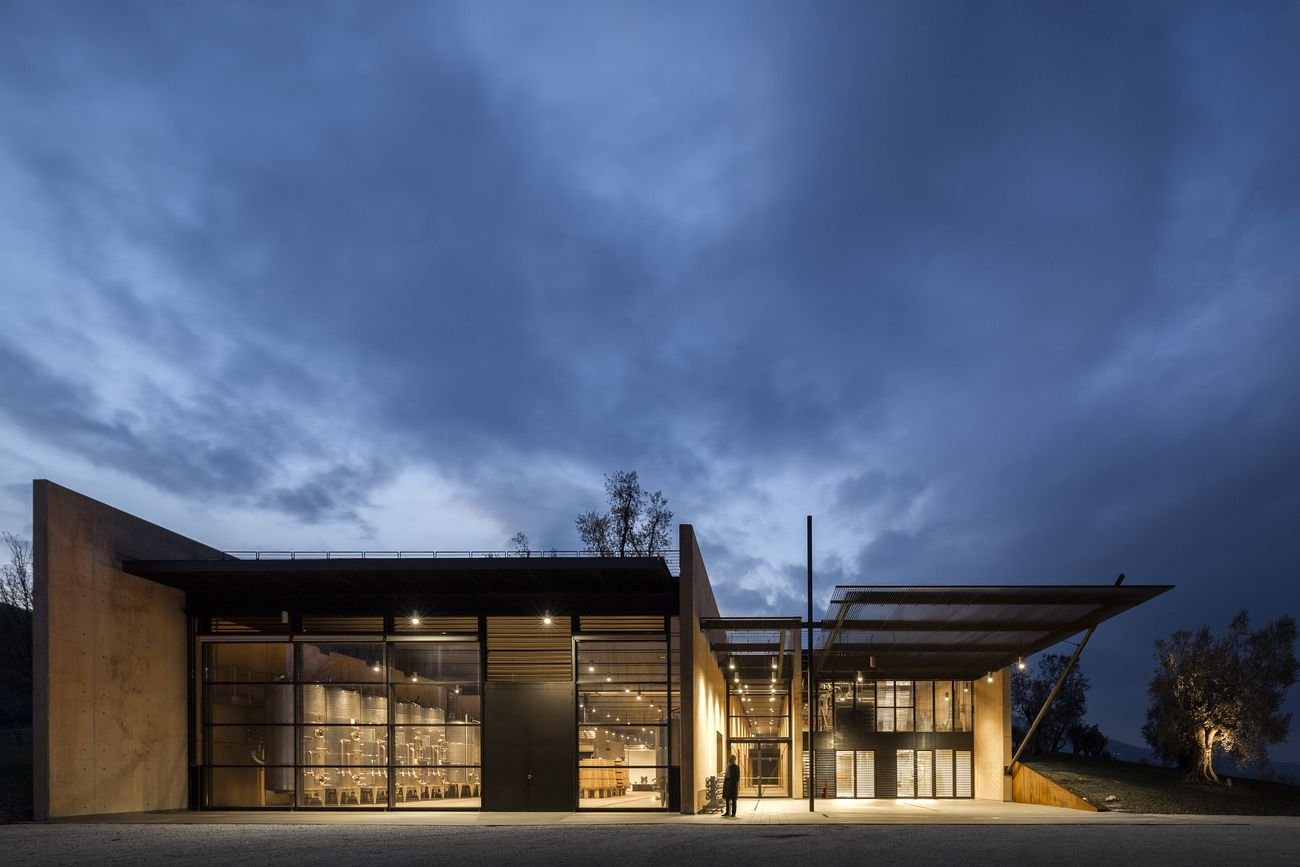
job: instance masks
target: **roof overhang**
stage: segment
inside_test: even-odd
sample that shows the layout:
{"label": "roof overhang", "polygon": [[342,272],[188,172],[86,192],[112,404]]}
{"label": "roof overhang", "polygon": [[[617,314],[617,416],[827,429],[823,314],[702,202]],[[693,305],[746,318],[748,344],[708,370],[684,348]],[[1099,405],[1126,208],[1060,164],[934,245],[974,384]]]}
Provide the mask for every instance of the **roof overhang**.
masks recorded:
{"label": "roof overhang", "polygon": [[765,680],[774,672],[781,681],[793,665],[792,652],[802,646],[800,631],[806,624],[799,617],[719,617],[715,618],[701,618],[700,623],[720,666],[724,665],[744,678],[760,677]]}
{"label": "roof overhang", "polygon": [[814,657],[818,679],[847,678],[861,674],[878,678],[912,678],[943,677],[971,679],[1013,664],[1017,659],[1045,649],[1170,590],[1172,585],[1064,586],[837,586],[822,624]]}
{"label": "roof overhang", "polygon": [[124,572],[185,591],[190,610],[238,607],[243,612],[309,607],[321,613],[404,608],[415,602],[431,610],[461,613],[513,612],[543,604],[556,613],[583,611],[588,613],[631,614],[675,611],[679,585],[662,558],[524,557],[427,558],[405,557],[268,560],[135,560],[122,563]]}

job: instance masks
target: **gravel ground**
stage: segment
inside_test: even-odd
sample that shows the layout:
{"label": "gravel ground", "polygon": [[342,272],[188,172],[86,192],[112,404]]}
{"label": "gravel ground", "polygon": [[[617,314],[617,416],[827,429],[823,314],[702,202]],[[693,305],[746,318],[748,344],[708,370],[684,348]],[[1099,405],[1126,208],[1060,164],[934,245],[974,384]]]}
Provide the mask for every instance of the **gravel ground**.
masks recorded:
{"label": "gravel ground", "polygon": [[1294,819],[1241,819],[1178,824],[1160,822],[1118,825],[984,826],[933,825],[917,826],[742,826],[729,825],[576,827],[570,826],[419,826],[19,824],[0,827],[0,862],[6,865],[290,864],[406,865],[410,864],[493,865],[563,864],[567,867],[690,864],[834,865],[871,863],[910,864],[1010,863],[1067,865],[1074,864],[1300,864],[1300,825]]}

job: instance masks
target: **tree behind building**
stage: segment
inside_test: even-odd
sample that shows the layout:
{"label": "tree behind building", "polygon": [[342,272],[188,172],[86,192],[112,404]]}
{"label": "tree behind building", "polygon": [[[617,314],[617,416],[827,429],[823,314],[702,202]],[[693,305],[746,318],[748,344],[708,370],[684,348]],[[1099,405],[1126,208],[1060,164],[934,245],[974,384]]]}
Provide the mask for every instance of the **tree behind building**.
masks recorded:
{"label": "tree behind building", "polygon": [[[1029,753],[1040,754],[1060,752],[1068,741],[1072,728],[1082,726],[1087,709],[1087,692],[1091,684],[1076,663],[1034,735],[1028,749]],[[1012,685],[1012,702],[1015,715],[1016,729],[1023,734],[1033,722],[1068,662],[1067,655],[1048,654],[1039,658],[1036,671],[1017,672]]]}
{"label": "tree behind building", "polygon": [[575,523],[580,538],[585,548],[605,556],[654,556],[667,550],[673,515],[661,491],[647,492],[642,489],[636,471],[618,471],[604,478],[608,509],[605,513],[590,511],[578,515]]}

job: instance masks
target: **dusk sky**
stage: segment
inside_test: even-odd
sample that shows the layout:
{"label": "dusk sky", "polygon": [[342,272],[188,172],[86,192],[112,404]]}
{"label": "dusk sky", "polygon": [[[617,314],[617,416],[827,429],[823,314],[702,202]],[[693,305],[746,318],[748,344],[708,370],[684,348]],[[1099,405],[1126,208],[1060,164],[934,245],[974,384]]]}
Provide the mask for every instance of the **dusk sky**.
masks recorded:
{"label": "dusk sky", "polygon": [[[503,549],[517,530],[542,548],[576,549],[575,514],[603,504],[603,473],[634,468],[697,533],[725,615],[804,613],[804,515],[815,515],[818,614],[836,583],[976,584],[1173,583],[1178,589],[1101,627],[1081,662],[1093,684],[1089,715],[1109,736],[1140,745],[1153,638],[1206,622],[1218,630],[1242,607],[1259,623],[1300,606],[1300,3],[686,2],[89,2],[0,0],[0,528],[31,536],[31,478],[52,480],[223,549]],[[1273,757],[1300,762],[1300,732]]]}

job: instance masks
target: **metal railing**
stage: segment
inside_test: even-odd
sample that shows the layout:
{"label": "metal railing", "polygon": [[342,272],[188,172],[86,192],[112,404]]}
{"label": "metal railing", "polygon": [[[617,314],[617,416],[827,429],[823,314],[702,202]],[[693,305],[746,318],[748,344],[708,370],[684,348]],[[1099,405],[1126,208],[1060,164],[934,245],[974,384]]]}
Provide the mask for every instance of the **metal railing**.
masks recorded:
{"label": "metal railing", "polygon": [[[423,551],[227,551],[226,555],[243,560],[266,560],[273,561],[296,560],[374,559],[388,560],[399,559],[538,559],[561,558],[598,558],[603,556],[599,552],[590,550],[573,550],[563,551],[551,549],[547,550],[510,551],[496,550]],[[678,550],[659,551],[653,556],[663,560],[670,573],[676,576],[680,574],[680,559]]]}

